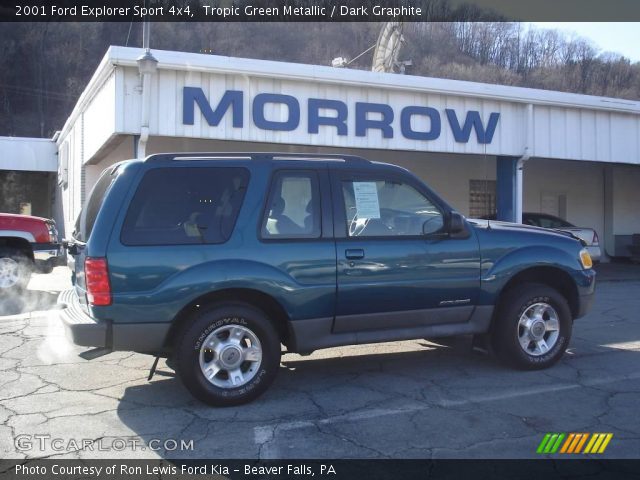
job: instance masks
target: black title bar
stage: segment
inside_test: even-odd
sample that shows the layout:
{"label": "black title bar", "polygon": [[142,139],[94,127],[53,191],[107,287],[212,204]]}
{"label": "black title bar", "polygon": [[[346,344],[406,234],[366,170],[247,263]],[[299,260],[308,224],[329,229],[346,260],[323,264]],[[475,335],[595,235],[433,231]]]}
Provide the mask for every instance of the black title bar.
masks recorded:
{"label": "black title bar", "polygon": [[398,21],[567,21],[626,21],[640,21],[640,0],[533,0],[529,1],[497,0],[319,0],[144,0],[0,0],[0,21],[48,22],[83,21],[89,22],[174,21],[187,22],[191,21],[274,22],[290,21],[297,22],[311,21],[315,22]]}
{"label": "black title bar", "polygon": [[474,480],[512,478],[522,480],[537,479],[553,480],[557,478],[592,478],[618,480],[637,479],[640,465],[639,460],[573,460],[567,461],[546,459],[534,460],[321,460],[314,459],[284,460],[176,460],[167,459],[147,460],[75,460],[44,459],[40,460],[0,460],[0,478],[9,480],[66,480],[75,479],[116,480],[168,478],[174,480],[192,479],[207,480],[222,478],[233,480],[258,480],[266,478],[277,480],[341,480],[365,478],[370,480],[395,479],[410,480],[427,478],[431,480],[470,478]]}

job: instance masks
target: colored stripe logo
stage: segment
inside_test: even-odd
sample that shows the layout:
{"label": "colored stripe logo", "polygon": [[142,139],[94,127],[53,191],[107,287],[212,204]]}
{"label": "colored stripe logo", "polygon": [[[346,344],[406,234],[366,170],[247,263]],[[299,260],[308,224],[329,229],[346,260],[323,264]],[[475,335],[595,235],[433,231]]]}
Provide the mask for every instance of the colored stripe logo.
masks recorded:
{"label": "colored stripe logo", "polygon": [[542,454],[553,454],[557,453],[564,454],[577,454],[581,453],[588,454],[600,454],[604,453],[614,434],[610,433],[547,433],[543,438],[538,447],[535,453]]}

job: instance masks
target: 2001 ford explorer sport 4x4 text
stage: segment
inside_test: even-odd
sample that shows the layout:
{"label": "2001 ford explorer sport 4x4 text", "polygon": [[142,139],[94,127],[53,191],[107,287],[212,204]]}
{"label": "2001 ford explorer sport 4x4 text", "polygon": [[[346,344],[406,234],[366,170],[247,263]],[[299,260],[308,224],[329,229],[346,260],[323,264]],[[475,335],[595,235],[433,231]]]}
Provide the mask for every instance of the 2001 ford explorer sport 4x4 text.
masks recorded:
{"label": "2001 ford explorer sport 4x4 text", "polygon": [[522,369],[548,368],[560,359],[569,344],[573,321],[586,313],[593,299],[595,279],[590,257],[580,240],[567,233],[509,223],[467,220],[404,168],[349,156],[263,153],[209,154],[157,154],[142,160],[124,161],[107,169],[97,181],[78,220],[73,237],[66,244],[74,259],[73,290],[62,293],[60,314],[71,339],[78,345],[139,352],[167,357],[190,392],[204,402],[222,407],[251,401],[267,389],[279,369],[282,343],[289,352],[305,353],[334,346],[471,334],[489,338],[492,349],[505,362]]}

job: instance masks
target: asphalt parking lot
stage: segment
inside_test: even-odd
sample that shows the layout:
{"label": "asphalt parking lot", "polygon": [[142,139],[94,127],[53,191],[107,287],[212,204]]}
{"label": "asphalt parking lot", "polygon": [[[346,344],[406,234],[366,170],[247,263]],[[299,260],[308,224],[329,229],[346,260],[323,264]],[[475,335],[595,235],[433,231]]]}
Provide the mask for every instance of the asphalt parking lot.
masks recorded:
{"label": "asphalt parking lot", "polygon": [[25,303],[4,301],[0,330],[0,457],[139,458],[389,458],[532,458],[545,432],[612,432],[613,438],[603,456],[607,458],[638,458],[640,454],[640,368],[640,267],[600,282],[593,311],[576,324],[568,353],[555,368],[534,373],[509,370],[487,356],[472,352],[466,340],[444,347],[422,340],[324,350],[307,357],[284,354],[280,374],[268,392],[256,402],[238,408],[218,409],[206,407],[192,399],[162,360],[159,366],[160,374],[147,382],[152,357],[129,353],[114,353],[89,361],[77,356],[83,350],[68,343],[51,307],[59,291],[68,288],[68,272],[61,266],[48,276],[34,274]]}

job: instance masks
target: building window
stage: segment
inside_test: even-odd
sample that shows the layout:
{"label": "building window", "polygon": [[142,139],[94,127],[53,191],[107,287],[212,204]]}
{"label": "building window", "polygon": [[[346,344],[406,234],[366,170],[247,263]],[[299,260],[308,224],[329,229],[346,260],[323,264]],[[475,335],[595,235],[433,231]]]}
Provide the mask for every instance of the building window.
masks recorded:
{"label": "building window", "polygon": [[469,218],[481,218],[487,216],[494,215],[496,212],[496,180],[469,180]]}

